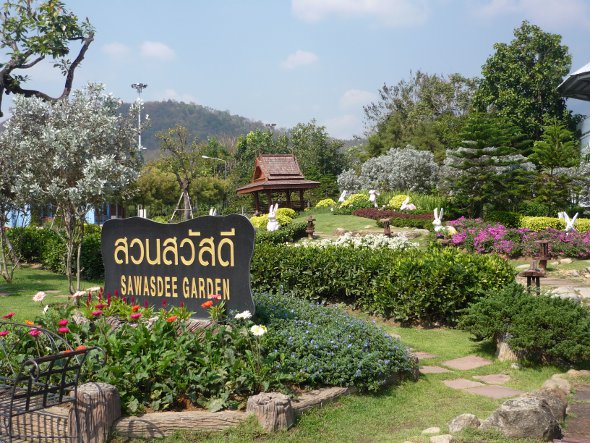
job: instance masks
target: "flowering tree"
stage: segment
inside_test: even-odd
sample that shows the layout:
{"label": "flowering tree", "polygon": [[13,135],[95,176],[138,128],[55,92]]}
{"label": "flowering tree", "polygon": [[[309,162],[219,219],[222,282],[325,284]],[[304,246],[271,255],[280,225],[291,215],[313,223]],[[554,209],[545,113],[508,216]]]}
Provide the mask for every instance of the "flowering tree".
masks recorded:
{"label": "flowering tree", "polygon": [[427,192],[435,188],[438,172],[438,167],[431,152],[418,150],[408,147],[404,149],[392,148],[387,154],[367,160],[361,167],[361,172],[356,181],[352,171],[346,171],[338,177],[338,184],[341,189],[355,190],[360,189],[401,190],[408,191]]}
{"label": "flowering tree", "polygon": [[0,144],[10,147],[21,161],[20,170],[13,187],[14,191],[23,201],[53,204],[62,218],[66,243],[66,271],[71,292],[73,292],[73,277],[72,273],[74,252],[77,251],[76,265],[77,285],[79,290],[80,265],[80,247],[84,232],[84,219],[90,208],[103,203],[109,198],[120,192],[136,178],[140,159],[134,143],[135,130],[133,125],[134,119],[117,113],[120,102],[111,96],[104,94],[102,85],[89,84],[85,89],[74,92],[72,99],[48,102],[36,97],[31,98],[17,97],[11,118],[0,137]]}

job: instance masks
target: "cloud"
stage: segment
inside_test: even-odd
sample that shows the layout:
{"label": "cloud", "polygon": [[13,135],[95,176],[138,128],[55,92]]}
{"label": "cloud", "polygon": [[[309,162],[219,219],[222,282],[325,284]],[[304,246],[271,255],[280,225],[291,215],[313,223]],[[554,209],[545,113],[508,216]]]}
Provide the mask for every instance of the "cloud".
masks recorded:
{"label": "cloud", "polygon": [[489,0],[479,7],[477,11],[479,15],[486,17],[494,17],[502,15],[518,15],[526,18],[530,20],[535,24],[542,26],[556,27],[565,25],[569,26],[580,25],[586,26],[590,25],[590,7],[587,0]]}
{"label": "cloud", "polygon": [[119,59],[124,58],[129,56],[132,50],[127,46],[121,43],[114,42],[112,43],[106,44],[101,47],[102,52],[113,58]]}
{"label": "cloud", "polygon": [[311,52],[301,50],[297,50],[296,52],[289,55],[286,60],[282,63],[282,67],[286,69],[294,69],[298,67],[315,63],[318,59],[317,55]]}
{"label": "cloud", "polygon": [[169,47],[166,44],[159,42],[146,41],[141,44],[141,56],[149,58],[154,58],[163,61],[169,61],[175,58],[175,52]]}
{"label": "cloud", "polygon": [[430,15],[430,9],[427,0],[292,0],[292,10],[295,16],[304,21],[314,23],[331,16],[337,16],[355,18],[370,18],[375,19],[381,23],[390,26],[408,27],[424,23]]}
{"label": "cloud", "polygon": [[162,95],[162,99],[163,101],[167,100],[171,100],[179,102],[192,103],[198,103],[197,99],[193,96],[189,94],[179,94],[176,90],[172,89],[165,89]]}
{"label": "cloud", "polygon": [[377,94],[369,91],[360,90],[356,89],[351,89],[344,92],[344,94],[340,97],[339,104],[341,109],[348,109],[359,108],[377,99]]}
{"label": "cloud", "polygon": [[351,139],[355,135],[359,135],[362,131],[362,126],[359,118],[351,114],[346,114],[325,120],[322,124],[330,135],[335,138],[346,139]]}

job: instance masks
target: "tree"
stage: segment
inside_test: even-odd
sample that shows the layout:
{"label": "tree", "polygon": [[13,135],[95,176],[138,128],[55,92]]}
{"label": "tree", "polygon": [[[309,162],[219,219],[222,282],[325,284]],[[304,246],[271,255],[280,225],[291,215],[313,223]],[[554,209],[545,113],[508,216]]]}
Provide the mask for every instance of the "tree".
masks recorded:
{"label": "tree", "polygon": [[62,218],[66,243],[66,269],[70,291],[73,292],[73,254],[77,250],[76,266],[77,286],[79,290],[80,264],[80,246],[83,238],[85,217],[90,208],[102,204],[111,197],[122,192],[136,177],[140,160],[135,143],[134,117],[118,114],[119,101],[103,92],[103,85],[91,85],[82,90],[75,91],[71,100],[64,99],[54,102],[47,102],[37,97],[27,98],[19,96],[15,99],[13,115],[0,136],[0,144],[13,150],[20,161],[19,172],[13,189],[23,202],[37,202],[41,204],[53,204]]}
{"label": "tree", "polygon": [[[83,60],[86,52],[94,38],[94,31],[88,20],[82,22],[65,8],[63,2],[56,0],[37,1],[33,0],[4,0],[0,15],[0,47],[4,48],[6,57],[0,65],[0,116],[2,116],[1,106],[3,94],[18,94],[27,97],[37,97],[49,101],[56,101],[68,97],[71,93],[75,70]],[[27,76],[14,73],[34,67],[47,57],[52,57],[55,67],[60,69],[65,78],[62,94],[58,97],[54,98],[41,91],[23,88],[23,84],[27,81]],[[82,44],[73,62],[65,58],[70,52],[69,44],[79,40]]]}
{"label": "tree", "polygon": [[386,84],[379,90],[379,101],[372,103],[364,108],[366,123],[369,129],[368,149],[371,156],[381,155],[393,147],[411,145],[417,148],[433,152],[439,161],[443,158],[446,147],[454,141],[464,118],[470,108],[477,85],[476,80],[456,73],[447,76],[431,75],[419,71],[408,81],[403,80],[393,87]]}
{"label": "tree", "polygon": [[551,214],[561,209],[567,209],[574,193],[575,176],[565,169],[580,166],[580,151],[578,141],[574,139],[574,134],[561,124],[555,121],[551,124],[545,125],[540,139],[534,143],[533,152],[528,158],[536,164],[539,172],[536,182],[536,200],[546,206]]}
{"label": "tree", "polygon": [[519,201],[529,196],[527,186],[533,166],[526,163],[526,158],[517,152],[514,147],[521,138],[517,128],[510,124],[504,117],[492,114],[473,113],[468,117],[462,133],[462,144],[457,150],[448,150],[442,175],[446,177],[448,188],[455,198],[458,209],[467,211],[470,217],[482,217],[485,205],[494,209],[508,210],[515,209]]}
{"label": "tree", "polygon": [[480,112],[493,111],[508,118],[530,141],[538,140],[542,132],[542,126],[554,118],[568,128],[574,129],[574,120],[566,107],[565,100],[556,89],[571,68],[571,57],[567,46],[561,44],[561,35],[544,32],[538,27],[524,20],[520,27],[514,30],[514,39],[508,44],[499,42],[494,45],[495,53],[488,58],[482,69],[482,81],[475,97],[474,107]]}

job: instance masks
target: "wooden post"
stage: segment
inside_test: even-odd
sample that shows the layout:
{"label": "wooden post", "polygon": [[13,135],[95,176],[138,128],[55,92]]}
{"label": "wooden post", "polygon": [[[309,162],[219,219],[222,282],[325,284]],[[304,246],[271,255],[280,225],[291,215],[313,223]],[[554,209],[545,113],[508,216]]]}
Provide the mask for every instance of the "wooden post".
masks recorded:
{"label": "wooden post", "polygon": [[[97,382],[90,382],[79,386],[77,390],[78,408],[80,423],[81,441],[85,443],[102,443],[107,442],[112,425],[115,421],[120,418],[121,414],[120,398],[116,388],[110,384]],[[71,426],[75,424],[74,408],[71,408],[69,422]],[[75,425],[70,431],[71,435],[75,435]]]}
{"label": "wooden post", "polygon": [[300,209],[303,210],[305,209],[304,194],[304,190],[302,189],[299,190],[300,204]]}
{"label": "wooden post", "polygon": [[293,425],[295,420],[295,415],[289,397],[281,393],[276,393],[272,392],[268,393],[264,392],[248,398],[246,411],[255,414],[261,426],[268,432],[287,429]]}
{"label": "wooden post", "polygon": [[255,210],[256,212],[260,212],[260,203],[259,194],[257,190],[255,193],[254,191],[255,206]]}

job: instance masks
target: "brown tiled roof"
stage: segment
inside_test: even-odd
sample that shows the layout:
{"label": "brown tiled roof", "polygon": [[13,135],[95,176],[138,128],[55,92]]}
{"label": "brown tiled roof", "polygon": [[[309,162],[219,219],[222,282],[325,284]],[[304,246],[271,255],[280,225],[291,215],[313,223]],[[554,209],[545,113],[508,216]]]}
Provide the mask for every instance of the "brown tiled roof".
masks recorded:
{"label": "brown tiled roof", "polygon": [[256,160],[252,179],[250,183],[237,189],[237,194],[243,194],[263,190],[309,189],[319,186],[319,182],[305,179],[299,167],[297,160],[293,154],[268,154],[259,156]]}

